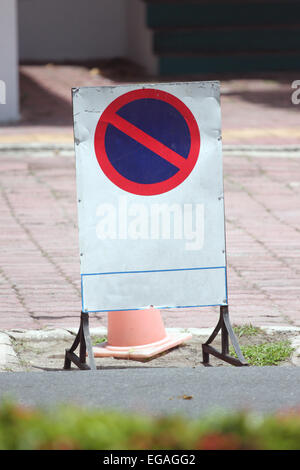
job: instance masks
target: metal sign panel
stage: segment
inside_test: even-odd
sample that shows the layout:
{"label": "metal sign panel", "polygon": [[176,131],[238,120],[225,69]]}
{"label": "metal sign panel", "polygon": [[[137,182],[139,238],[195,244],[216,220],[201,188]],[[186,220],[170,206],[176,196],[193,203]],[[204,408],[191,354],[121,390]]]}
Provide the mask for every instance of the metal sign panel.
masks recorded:
{"label": "metal sign panel", "polygon": [[139,309],[152,305],[159,308],[227,305],[225,237],[219,82],[193,82],[188,83],[164,83],[107,87],[86,87],[73,89],[74,137],[75,141],[82,293],[82,311],[87,312]]}

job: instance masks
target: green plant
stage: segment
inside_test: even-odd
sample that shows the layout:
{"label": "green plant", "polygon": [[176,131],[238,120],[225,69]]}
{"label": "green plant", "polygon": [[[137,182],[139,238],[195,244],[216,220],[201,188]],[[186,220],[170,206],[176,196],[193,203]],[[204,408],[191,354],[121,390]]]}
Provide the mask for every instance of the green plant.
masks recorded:
{"label": "green plant", "polygon": [[95,338],[92,340],[92,344],[96,346],[98,344],[100,344],[107,341],[107,338],[105,337],[100,337],[98,338],[99,337]]}
{"label": "green plant", "polygon": [[250,336],[254,336],[259,334],[264,333],[262,329],[258,327],[256,327],[251,324],[247,324],[243,325],[235,325],[233,328],[234,331],[237,336],[240,337],[245,336],[249,337]]}
{"label": "green plant", "polygon": [[98,409],[82,408],[66,405],[49,409],[29,408],[15,404],[11,401],[6,401],[0,404],[0,450],[37,450],[41,449],[58,450],[92,449],[99,450],[129,450],[135,449],[160,450],[164,449],[237,450],[249,449],[274,450],[300,450],[300,411],[295,410],[289,413],[279,413],[267,416],[261,415],[255,415],[249,412],[219,413],[193,420],[178,416],[153,417],[112,412],[103,412]]}
{"label": "green plant", "polygon": [[[266,343],[259,344],[246,346],[241,346],[241,350],[246,360],[250,365],[261,366],[267,366],[276,365],[285,360],[288,359],[293,351],[290,341],[282,341]],[[230,348],[230,353],[235,356],[236,355],[233,349],[234,348]]]}

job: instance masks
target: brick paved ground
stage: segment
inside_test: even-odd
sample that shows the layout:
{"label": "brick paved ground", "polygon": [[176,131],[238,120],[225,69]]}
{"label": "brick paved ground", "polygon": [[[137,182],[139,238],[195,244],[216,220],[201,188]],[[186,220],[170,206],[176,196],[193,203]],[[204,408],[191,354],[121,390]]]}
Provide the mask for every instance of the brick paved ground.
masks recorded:
{"label": "brick paved ground", "polygon": [[[45,157],[3,155],[0,160],[0,180],[1,196],[0,213],[1,233],[0,270],[1,284],[0,328],[39,328],[49,326],[78,326],[81,305],[80,298],[79,263],[76,218],[75,175],[74,158],[60,155]],[[299,295],[300,291],[300,158],[251,157],[226,155],[224,159],[225,175],[225,196],[227,227],[229,298],[233,323],[251,323],[259,325],[300,325]],[[215,326],[218,310],[205,308],[184,311],[172,310],[163,312],[166,327],[200,327]],[[94,314],[91,318],[91,326],[106,325],[106,315]]]}
{"label": "brick paved ground", "polygon": [[[0,158],[0,187],[1,191],[0,218],[0,282],[1,289],[0,328],[39,328],[49,326],[78,326],[81,305],[80,298],[79,266],[75,193],[75,171],[73,158],[53,155],[44,158],[28,154],[18,155],[1,153]],[[300,291],[300,158],[267,156],[262,158],[230,153],[224,157],[228,263],[229,299],[233,323],[300,325],[299,295]],[[115,68],[104,67],[102,75],[96,70],[89,70],[83,67],[57,66],[21,66],[21,89],[22,119],[17,125],[0,127],[0,144],[43,142],[73,143],[70,88],[74,86],[111,85],[119,80],[136,81],[136,72],[119,63]],[[222,79],[223,144],[278,145],[300,145],[300,106],[291,105],[291,83],[300,76],[278,74],[268,78]],[[163,313],[166,326],[197,327],[215,326],[217,318],[217,309],[186,310],[167,311]],[[95,314],[91,318],[91,326],[106,325],[106,315]]]}

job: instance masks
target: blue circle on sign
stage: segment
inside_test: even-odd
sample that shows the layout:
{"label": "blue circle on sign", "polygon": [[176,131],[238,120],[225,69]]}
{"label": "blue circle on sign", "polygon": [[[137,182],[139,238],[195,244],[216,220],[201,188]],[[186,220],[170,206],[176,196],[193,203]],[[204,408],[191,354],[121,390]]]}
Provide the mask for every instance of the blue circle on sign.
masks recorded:
{"label": "blue circle on sign", "polygon": [[[111,163],[118,172],[126,178],[137,183],[147,184],[151,184],[163,181],[170,178],[180,170],[177,167],[167,161],[111,124],[109,124],[106,131],[105,142],[106,152]],[[176,152],[184,158],[188,158],[190,147],[190,136],[188,127],[184,118],[173,106],[166,102],[149,98],[145,98],[130,102],[117,111],[117,114],[130,123]]]}

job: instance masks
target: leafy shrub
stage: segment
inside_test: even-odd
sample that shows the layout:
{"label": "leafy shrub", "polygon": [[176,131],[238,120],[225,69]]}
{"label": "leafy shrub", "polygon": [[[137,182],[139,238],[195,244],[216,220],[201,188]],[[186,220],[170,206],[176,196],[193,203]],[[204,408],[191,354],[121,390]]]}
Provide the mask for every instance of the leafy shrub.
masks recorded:
{"label": "leafy shrub", "polygon": [[50,410],[28,408],[5,401],[0,406],[0,450],[39,449],[61,450],[78,449],[119,450],[135,449],[159,450],[199,449],[203,450],[226,449],[236,450],[241,449],[285,450],[294,449],[300,450],[300,411],[264,416],[257,416],[250,413],[241,412],[230,414],[219,414],[192,421],[182,417],[174,416],[155,418],[111,412],[104,412],[67,406],[60,407]]}

